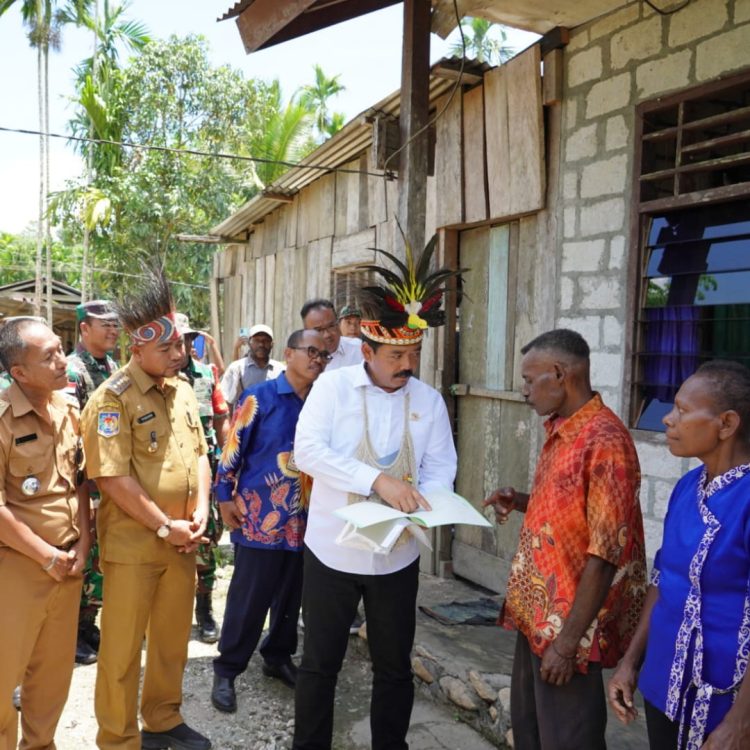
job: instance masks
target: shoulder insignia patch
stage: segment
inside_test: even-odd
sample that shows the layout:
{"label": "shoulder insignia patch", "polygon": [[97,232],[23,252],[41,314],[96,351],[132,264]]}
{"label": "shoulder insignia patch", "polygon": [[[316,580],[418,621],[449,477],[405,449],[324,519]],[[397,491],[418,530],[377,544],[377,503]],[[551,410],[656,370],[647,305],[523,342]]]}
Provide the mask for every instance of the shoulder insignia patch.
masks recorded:
{"label": "shoulder insignia patch", "polygon": [[100,411],[98,414],[98,420],[97,433],[103,437],[108,438],[113,437],[119,434],[120,422],[120,413],[116,411]]}
{"label": "shoulder insignia patch", "polygon": [[106,389],[118,395],[120,395],[129,388],[132,383],[129,377],[123,373],[116,373],[106,382]]}

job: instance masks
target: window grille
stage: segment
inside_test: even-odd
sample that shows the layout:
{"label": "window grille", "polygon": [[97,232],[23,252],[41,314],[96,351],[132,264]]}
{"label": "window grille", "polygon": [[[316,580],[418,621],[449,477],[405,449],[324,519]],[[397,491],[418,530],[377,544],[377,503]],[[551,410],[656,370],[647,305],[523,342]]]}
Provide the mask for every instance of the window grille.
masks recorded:
{"label": "window grille", "polygon": [[639,108],[640,152],[636,170],[637,226],[640,237],[636,329],[633,353],[632,425],[643,430],[664,430],[661,419],[670,410],[679,385],[704,362],[715,358],[732,359],[750,365],[750,144],[750,75],[728,83],[714,84]]}

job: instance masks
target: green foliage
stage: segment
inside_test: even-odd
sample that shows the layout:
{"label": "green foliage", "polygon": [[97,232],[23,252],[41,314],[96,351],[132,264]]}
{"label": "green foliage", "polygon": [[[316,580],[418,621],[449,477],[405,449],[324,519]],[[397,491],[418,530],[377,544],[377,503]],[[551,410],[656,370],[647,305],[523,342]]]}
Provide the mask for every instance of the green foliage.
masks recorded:
{"label": "green foliage", "polygon": [[263,126],[248,140],[249,150],[240,147],[242,152],[266,160],[255,164],[256,186],[262,188],[268,185],[289,169],[287,164],[297,162],[316,147],[311,135],[313,115],[308,106],[304,105],[293,97],[286,105],[283,104],[281,87],[277,79],[268,87],[269,109]]}
{"label": "green foliage", "polygon": [[[69,126],[75,135],[88,136],[93,132],[98,139],[160,147],[163,151],[101,143],[78,146],[83,155],[91,155],[91,181],[74,181],[52,199],[52,216],[66,246],[79,246],[86,226],[90,232],[88,267],[94,269],[89,297],[123,297],[138,284],[147,265],[163,264],[173,284],[177,304],[199,326],[209,321],[209,284],[216,245],[178,242],[176,235],[204,234],[316,147],[315,122],[325,126],[320,135],[331,134],[343,125],[343,114],[328,114],[327,99],[342,89],[336,77],[329,79],[317,65],[315,83],[285,102],[279,82],[247,81],[238,70],[210,66],[206,41],[200,36],[149,41],[143,26],[122,19],[123,6],[105,6],[105,13],[98,26],[85,14],[84,24],[95,30],[101,46],[95,61],[86,59],[77,69],[77,108]],[[202,156],[185,150],[263,158],[272,163]],[[125,47],[136,53],[122,66],[116,51]]]}
{"label": "green foliage", "polygon": [[[0,231],[0,285],[35,278],[36,240],[33,232],[16,235]],[[80,268],[81,250],[80,246],[68,246],[56,240],[52,245],[52,256],[53,278],[77,288],[80,282]]]}
{"label": "green foliage", "polygon": [[[76,183],[54,199],[55,214],[66,242],[80,242],[85,220],[92,231],[90,265],[100,271],[94,273],[92,295],[111,297],[128,293],[147,264],[164,264],[174,287],[178,306],[204,325],[209,317],[208,283],[211,273],[215,246],[198,243],[182,243],[174,238],[179,234],[204,234],[257,191],[257,177],[252,162],[113,146],[108,149],[96,146],[93,190]],[[260,137],[277,107],[273,86],[245,80],[241,73],[226,67],[214,68],[209,65],[205,39],[195,36],[150,42],[121,71],[113,70],[98,90],[90,74],[80,81],[82,112],[71,127],[86,128],[90,111],[98,136],[173,149],[191,149],[216,153],[242,153]]]}
{"label": "green foliage", "polygon": [[328,104],[330,99],[345,90],[345,86],[339,83],[339,75],[328,78],[320,65],[316,64],[313,67],[315,75],[315,80],[313,84],[303,86],[300,92],[299,99],[300,104],[308,110],[315,118],[315,125],[319,134],[322,139],[333,134],[344,125],[344,115],[340,113],[329,113]]}
{"label": "green foliage", "polygon": [[[481,18],[474,17],[465,19],[469,23],[462,23],[461,28],[464,34],[467,58],[494,65],[500,64],[511,58],[515,53],[515,49],[507,43],[507,33],[504,27]],[[463,49],[460,39],[451,47],[451,55],[463,56]]]}

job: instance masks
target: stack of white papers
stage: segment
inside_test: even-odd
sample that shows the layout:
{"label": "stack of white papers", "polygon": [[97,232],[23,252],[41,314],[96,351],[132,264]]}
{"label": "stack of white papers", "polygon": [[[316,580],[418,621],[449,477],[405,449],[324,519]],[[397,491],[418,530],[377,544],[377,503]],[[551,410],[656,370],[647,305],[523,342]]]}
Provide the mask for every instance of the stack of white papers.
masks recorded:
{"label": "stack of white papers", "polygon": [[422,529],[445,525],[464,524],[492,527],[491,523],[464,498],[449,490],[440,488],[422,494],[433,509],[429,510],[421,509],[411,513],[405,513],[385,504],[369,501],[365,501],[345,506],[334,511],[334,515],[346,521],[346,526],[336,540],[339,545],[369,550],[383,554],[388,553],[404,530],[413,534],[419,541],[429,546],[428,540]]}

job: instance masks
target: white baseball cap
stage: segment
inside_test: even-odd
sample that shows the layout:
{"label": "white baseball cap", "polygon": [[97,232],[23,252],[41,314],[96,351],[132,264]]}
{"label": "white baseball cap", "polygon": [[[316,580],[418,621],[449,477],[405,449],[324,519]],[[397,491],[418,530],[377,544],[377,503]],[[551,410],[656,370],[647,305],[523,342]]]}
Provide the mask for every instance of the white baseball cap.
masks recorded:
{"label": "white baseball cap", "polygon": [[256,335],[261,334],[266,334],[273,340],[274,337],[272,329],[268,326],[264,324],[256,324],[250,328],[248,339]]}

